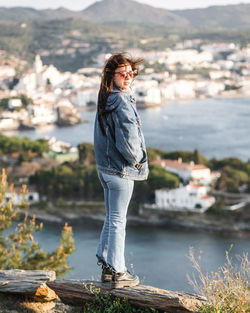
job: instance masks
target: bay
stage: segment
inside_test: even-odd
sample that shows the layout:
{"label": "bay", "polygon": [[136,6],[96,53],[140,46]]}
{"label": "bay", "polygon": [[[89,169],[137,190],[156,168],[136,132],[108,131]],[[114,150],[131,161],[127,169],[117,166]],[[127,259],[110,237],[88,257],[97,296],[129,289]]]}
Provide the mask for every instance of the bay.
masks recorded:
{"label": "bay", "polygon": [[[201,256],[200,264],[204,272],[218,271],[218,267],[225,264],[225,252],[229,250],[231,245],[233,245],[230,255],[236,264],[239,263],[235,256],[240,255],[244,252],[250,254],[249,238],[236,238],[226,235],[207,233],[186,232],[171,230],[166,228],[150,227],[133,227],[131,226],[127,228],[126,249],[126,263],[129,270],[132,264],[133,269],[140,278],[142,284],[149,285],[165,289],[174,290],[182,290],[188,292],[194,292],[187,279],[187,273],[191,276],[194,271],[191,263],[188,257],[190,247],[193,247],[196,256]],[[90,222],[84,222],[73,225],[73,230],[75,241],[75,252],[69,257],[69,263],[74,269],[66,274],[66,278],[87,279],[100,280],[101,272],[101,268],[97,266],[95,255],[101,229],[101,225],[97,225]],[[61,226],[57,225],[45,224],[44,229],[35,236],[46,250],[50,251],[56,247],[60,239]]]}
{"label": "bay", "polygon": [[[234,156],[246,161],[250,158],[250,99],[205,99],[184,102],[166,103],[160,108],[140,111],[147,146],[158,148],[166,151],[183,150],[192,151],[196,148],[208,158],[215,157],[219,159]],[[193,273],[192,264],[187,257],[190,247],[194,247],[196,254],[201,253],[201,264],[204,271],[215,271],[225,263],[225,253],[233,243],[232,256],[245,252],[250,253],[249,238],[236,238],[219,234],[176,231],[162,228],[150,227],[129,227],[127,231],[126,250],[126,258],[128,268],[132,264],[142,283],[166,289],[193,292],[192,288],[188,283],[186,275]],[[85,222],[81,224],[73,225],[73,229],[76,247],[75,252],[70,256],[69,263],[73,267],[73,271],[66,274],[66,278],[100,279],[101,270],[96,264],[95,255],[101,229],[101,225],[97,225]],[[81,111],[82,117],[88,122],[70,127],[49,126],[30,131],[3,132],[7,135],[13,135],[22,137],[26,136],[32,139],[55,136],[59,140],[68,142],[75,146],[82,142],[93,142],[93,125],[96,111]],[[57,246],[60,236],[61,226],[45,224],[45,230],[35,235],[43,247],[49,252]]]}
{"label": "bay", "polygon": [[[207,99],[182,102],[165,103],[162,107],[154,109],[140,110],[139,113],[142,119],[146,145],[149,147],[159,148],[166,151],[183,150],[191,151],[197,149],[208,158],[215,157],[219,159],[227,157],[237,157],[246,162],[250,157],[250,98],[243,98],[241,99]],[[9,131],[3,133],[10,136],[14,135],[22,137],[26,136],[32,139],[35,139],[47,136],[50,137],[55,136],[58,140],[62,140],[70,143],[75,146],[82,142],[93,142],[93,125],[96,111],[81,111],[82,117],[87,122],[70,127],[47,126],[28,131]]]}

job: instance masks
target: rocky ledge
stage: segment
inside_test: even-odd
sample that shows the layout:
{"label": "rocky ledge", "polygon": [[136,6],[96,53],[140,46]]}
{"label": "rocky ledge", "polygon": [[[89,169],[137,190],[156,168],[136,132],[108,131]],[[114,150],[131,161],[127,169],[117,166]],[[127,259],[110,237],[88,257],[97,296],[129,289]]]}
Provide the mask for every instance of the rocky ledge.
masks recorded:
{"label": "rocky ledge", "polygon": [[58,115],[57,121],[57,125],[62,126],[70,126],[83,122],[80,115],[77,111],[75,107],[65,106],[61,106],[57,108],[57,117]]}

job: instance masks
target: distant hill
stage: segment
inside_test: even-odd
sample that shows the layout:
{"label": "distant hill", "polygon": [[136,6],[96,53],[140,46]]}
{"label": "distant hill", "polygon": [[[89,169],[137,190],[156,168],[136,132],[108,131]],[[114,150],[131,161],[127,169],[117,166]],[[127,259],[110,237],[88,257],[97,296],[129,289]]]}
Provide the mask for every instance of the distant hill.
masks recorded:
{"label": "distant hill", "polygon": [[157,8],[131,0],[102,0],[94,3],[84,10],[80,11],[73,11],[63,8],[56,9],[38,10],[30,8],[20,7],[16,7],[10,8],[0,7],[0,24],[5,21],[14,22],[41,21],[59,19],[81,19],[95,23],[132,23],[148,25],[153,24],[163,25],[166,27],[174,27],[180,29],[185,29],[189,28],[196,29],[250,29],[250,4],[245,4],[218,6],[211,6],[207,8],[182,10],[169,10]]}
{"label": "distant hill", "polygon": [[74,71],[81,67],[95,64],[96,56],[102,53],[121,51],[131,48],[140,48],[144,50],[162,50],[172,46],[176,43],[188,39],[195,39],[199,38],[208,42],[231,41],[244,44],[250,42],[250,4],[245,4],[222,6],[212,6],[204,9],[178,10],[171,11],[157,8],[131,0],[104,0],[96,2],[84,10],[75,12],[64,8],[41,10],[22,7],[16,7],[10,8],[0,7],[0,50],[32,62],[37,53],[41,54],[43,61],[47,64],[52,64],[64,71],[69,70]]}
{"label": "distant hill", "polygon": [[83,11],[83,17],[89,20],[99,22],[105,23],[120,22],[146,23],[160,24],[164,24],[176,27],[180,25],[184,27],[190,25],[189,21],[185,18],[177,15],[168,10],[164,9],[155,8],[149,5],[144,4],[131,0],[104,0],[96,2]]}
{"label": "distant hill", "polygon": [[213,29],[217,28],[234,29],[250,29],[250,4],[240,4],[236,5],[216,6],[211,6],[207,8],[203,9],[176,10],[171,12],[189,21],[190,24],[195,28],[206,28]]}
{"label": "distant hill", "polygon": [[32,8],[26,7],[14,7],[12,8],[0,7],[0,23],[4,21],[19,22],[37,21],[42,20],[60,19],[69,18],[81,18],[82,15],[81,12],[76,12],[63,8],[53,9],[41,10],[37,10]]}
{"label": "distant hill", "polygon": [[250,4],[229,5],[221,6],[211,6],[207,8],[199,9],[177,10],[172,11],[164,9],[157,8],[131,0],[102,0],[95,3],[82,11],[84,19],[103,23],[122,22],[128,22],[150,24],[163,24],[166,26],[182,28],[188,27],[198,29],[214,29],[219,28],[232,29],[245,29],[250,28]]}

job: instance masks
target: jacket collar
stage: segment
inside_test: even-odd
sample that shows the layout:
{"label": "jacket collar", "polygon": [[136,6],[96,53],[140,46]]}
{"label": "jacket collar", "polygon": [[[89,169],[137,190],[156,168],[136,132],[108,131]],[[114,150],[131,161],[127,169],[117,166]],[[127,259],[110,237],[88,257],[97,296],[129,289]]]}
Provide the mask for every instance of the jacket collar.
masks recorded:
{"label": "jacket collar", "polygon": [[120,88],[114,83],[112,92],[117,93],[121,92],[130,93],[128,94],[132,93],[132,90],[130,86],[128,89],[122,89]]}

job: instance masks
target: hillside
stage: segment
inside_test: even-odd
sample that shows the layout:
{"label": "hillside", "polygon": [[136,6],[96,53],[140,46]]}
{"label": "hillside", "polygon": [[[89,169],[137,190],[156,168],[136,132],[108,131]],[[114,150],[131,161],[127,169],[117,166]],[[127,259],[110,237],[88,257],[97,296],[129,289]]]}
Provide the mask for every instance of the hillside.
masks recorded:
{"label": "hillside", "polygon": [[215,28],[236,29],[245,29],[250,28],[250,4],[240,4],[238,5],[214,6],[209,7],[204,9],[177,10],[172,12],[177,15],[189,21],[190,24],[195,28],[210,28],[217,29]]}
{"label": "hillside", "polygon": [[[129,48],[141,48],[145,50],[162,50],[168,47],[172,47],[176,42],[188,39],[200,38],[209,42],[224,41],[233,41],[239,43],[245,43],[250,42],[250,4],[245,4],[222,6],[213,6],[203,9],[181,10],[171,11],[157,8],[131,0],[102,0],[95,3],[84,10],[75,12],[64,8],[41,10],[22,7],[6,8],[0,6],[0,50],[32,62],[36,53],[40,53],[45,64],[53,64],[63,71],[74,71],[81,67],[93,65],[95,57],[101,52],[123,51]],[[141,44],[142,38],[146,44]]]}
{"label": "hillside", "polygon": [[159,24],[163,24],[176,27],[181,25],[182,27],[190,26],[188,20],[169,11],[168,10],[155,8],[149,5],[139,3],[135,1],[131,0],[104,0],[99,2],[96,2],[83,11],[83,17],[89,20],[94,21],[105,23],[120,22],[147,23]]}
{"label": "hillside", "polygon": [[216,29],[214,28],[239,29],[250,28],[250,4],[229,5],[221,6],[211,6],[207,8],[200,9],[178,10],[171,11],[169,10],[157,8],[131,0],[102,0],[95,3],[83,11],[83,17],[89,20],[103,23],[116,22],[120,22],[124,21],[128,22],[160,24],[164,24],[164,26],[183,28],[190,27],[195,28]]}
{"label": "hillside", "polygon": [[32,8],[26,7],[11,7],[13,8],[0,7],[0,23],[3,23],[4,21],[15,22],[26,22],[41,21],[57,19],[74,18],[81,18],[81,12],[76,12],[63,8],[53,9],[41,10],[37,10]]}
{"label": "hillside", "polygon": [[90,21],[94,23],[113,23],[122,22],[148,25],[153,24],[157,25],[162,24],[166,27],[176,27],[179,29],[193,28],[198,29],[214,29],[218,28],[233,29],[250,29],[250,4],[227,5],[221,6],[211,6],[207,8],[198,9],[172,10],[161,9],[132,0],[103,0],[98,1],[81,11],[72,11],[62,7],[57,9],[38,10],[26,7],[14,7],[12,8],[0,7],[0,21],[1,25],[4,21],[13,22],[44,21],[58,19],[78,19]]}

